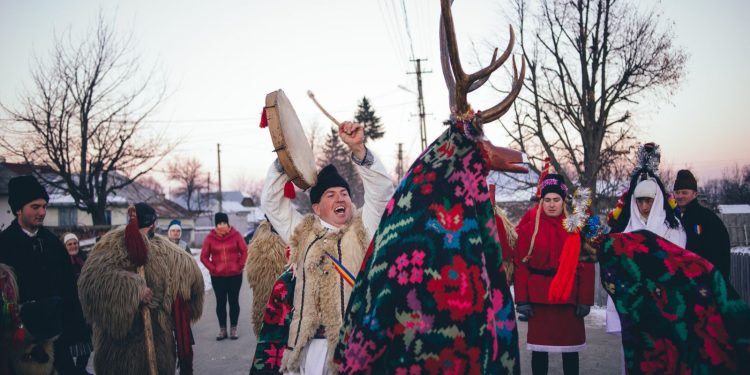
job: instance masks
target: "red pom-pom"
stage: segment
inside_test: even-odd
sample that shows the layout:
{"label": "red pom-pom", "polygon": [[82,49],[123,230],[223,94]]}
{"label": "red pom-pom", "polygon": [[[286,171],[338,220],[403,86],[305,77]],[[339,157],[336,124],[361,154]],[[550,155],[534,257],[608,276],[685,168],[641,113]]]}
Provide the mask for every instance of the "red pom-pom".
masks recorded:
{"label": "red pom-pom", "polygon": [[264,106],[261,116],[260,124],[260,128],[265,128],[268,126],[268,122],[266,116],[266,111]]}
{"label": "red pom-pom", "polygon": [[124,237],[126,248],[128,252],[128,256],[131,263],[136,266],[141,266],[146,263],[148,251],[145,243],[139,229],[137,215],[134,207],[132,205],[128,210],[129,221],[125,229]]}
{"label": "red pom-pom", "polygon": [[292,182],[288,180],[284,186],[284,197],[288,198],[289,199],[294,199],[296,198],[296,194],[294,186]]}
{"label": "red pom-pom", "polygon": [[548,294],[548,299],[552,302],[563,302],[568,300],[572,292],[573,285],[580,254],[581,242],[580,234],[576,232],[569,235],[564,244],[560,258],[558,270],[551,283]]}

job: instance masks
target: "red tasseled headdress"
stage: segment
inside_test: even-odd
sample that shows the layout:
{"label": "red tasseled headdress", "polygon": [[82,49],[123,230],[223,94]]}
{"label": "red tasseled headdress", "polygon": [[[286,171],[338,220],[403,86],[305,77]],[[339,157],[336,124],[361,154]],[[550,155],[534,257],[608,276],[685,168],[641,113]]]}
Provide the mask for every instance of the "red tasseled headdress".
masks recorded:
{"label": "red tasseled headdress", "polygon": [[128,252],[128,257],[131,263],[137,267],[145,264],[148,256],[148,249],[139,230],[138,220],[135,207],[131,206],[128,209],[128,213],[129,221],[125,229],[124,237],[126,248]]}

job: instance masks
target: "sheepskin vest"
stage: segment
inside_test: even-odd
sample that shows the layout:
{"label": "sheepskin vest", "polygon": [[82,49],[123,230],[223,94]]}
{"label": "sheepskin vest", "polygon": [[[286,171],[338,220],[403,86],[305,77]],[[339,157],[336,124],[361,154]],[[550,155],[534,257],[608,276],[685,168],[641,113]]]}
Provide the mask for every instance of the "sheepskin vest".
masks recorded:
{"label": "sheepskin vest", "polygon": [[366,251],[369,238],[359,213],[348,225],[335,231],[324,228],[317,216],[307,215],[296,228],[291,238],[292,255],[291,260],[296,268],[296,275],[293,317],[289,331],[288,348],[284,353],[282,364],[282,371],[298,371],[300,364],[300,354],[321,326],[325,329],[325,335],[328,342],[328,366],[331,371],[336,371],[332,359],[345,311],[352,289],[340,276],[326,252],[339,260],[356,278]]}
{"label": "sheepskin vest", "polygon": [[282,238],[274,231],[268,221],[263,221],[258,227],[248,247],[248,255],[245,267],[245,272],[248,283],[253,292],[252,313],[253,332],[258,336],[263,322],[264,312],[274,284],[279,276],[284,272],[284,267],[287,261],[285,252],[286,245]]}

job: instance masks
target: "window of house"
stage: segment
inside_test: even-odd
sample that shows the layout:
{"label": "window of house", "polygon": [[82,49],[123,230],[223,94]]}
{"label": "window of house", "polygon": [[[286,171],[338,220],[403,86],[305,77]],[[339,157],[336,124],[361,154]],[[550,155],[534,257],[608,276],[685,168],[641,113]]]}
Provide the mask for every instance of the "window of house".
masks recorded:
{"label": "window of house", "polygon": [[78,221],[77,215],[78,211],[76,207],[59,207],[59,226],[63,227],[66,226],[76,226]]}

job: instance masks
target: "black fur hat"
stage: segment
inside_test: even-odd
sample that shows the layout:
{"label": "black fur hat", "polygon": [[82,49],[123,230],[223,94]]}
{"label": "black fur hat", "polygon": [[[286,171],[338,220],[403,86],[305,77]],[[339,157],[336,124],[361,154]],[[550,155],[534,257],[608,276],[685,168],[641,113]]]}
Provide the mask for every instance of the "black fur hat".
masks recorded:
{"label": "black fur hat", "polygon": [[310,195],[311,203],[314,204],[319,203],[324,192],[328,189],[334,187],[344,187],[350,195],[351,193],[349,185],[343,177],[338,172],[335,166],[330,163],[319,172],[316,185],[311,188]]}
{"label": "black fur hat", "polygon": [[14,215],[26,204],[37,199],[41,198],[48,202],[49,200],[49,196],[44,187],[40,184],[36,178],[30,175],[25,175],[12,178],[8,184],[8,192],[9,196],[8,201]]}

